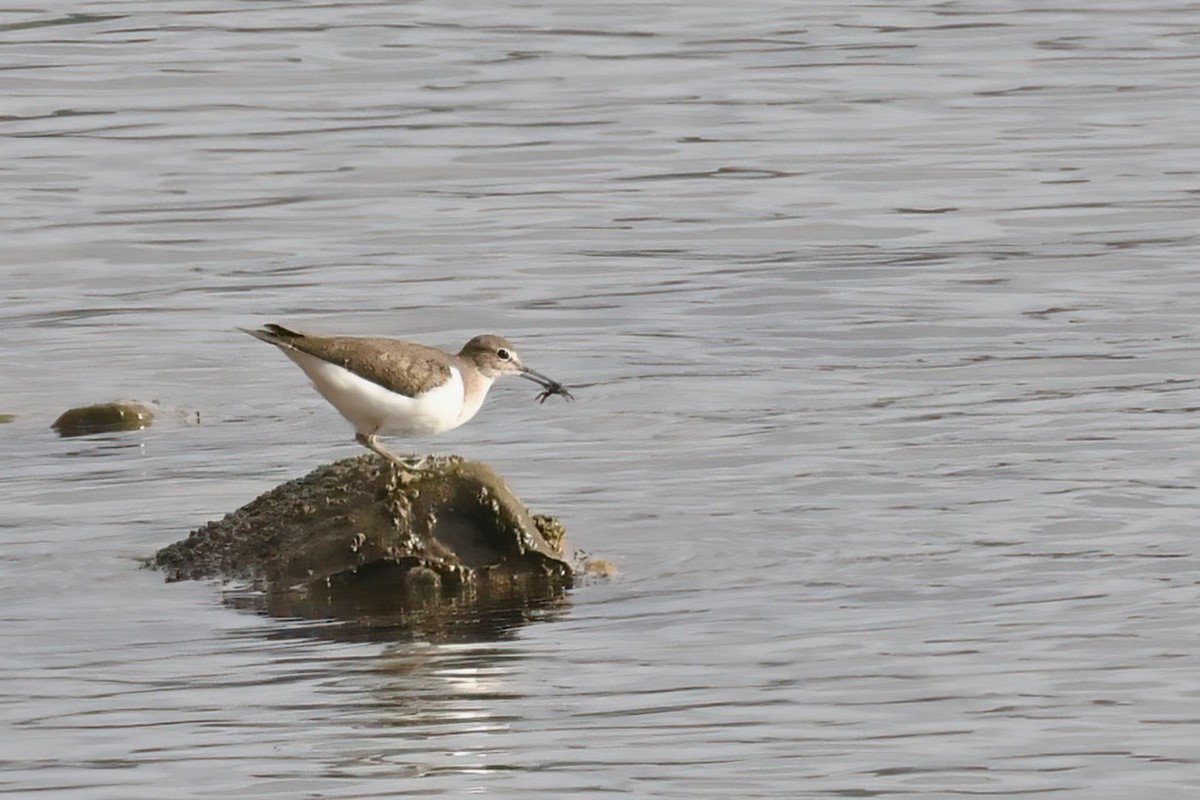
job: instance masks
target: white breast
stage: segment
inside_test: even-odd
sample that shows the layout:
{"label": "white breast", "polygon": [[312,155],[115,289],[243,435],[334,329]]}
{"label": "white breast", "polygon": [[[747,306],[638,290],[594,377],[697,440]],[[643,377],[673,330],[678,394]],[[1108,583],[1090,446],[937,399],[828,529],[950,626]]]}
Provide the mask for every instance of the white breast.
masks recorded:
{"label": "white breast", "polygon": [[457,427],[471,417],[463,418],[464,392],[462,377],[458,369],[451,366],[451,379],[437,388],[413,398],[394,393],[343,368],[297,350],[284,349],[285,353],[304,370],[317,390],[362,434],[409,435],[434,434]]}

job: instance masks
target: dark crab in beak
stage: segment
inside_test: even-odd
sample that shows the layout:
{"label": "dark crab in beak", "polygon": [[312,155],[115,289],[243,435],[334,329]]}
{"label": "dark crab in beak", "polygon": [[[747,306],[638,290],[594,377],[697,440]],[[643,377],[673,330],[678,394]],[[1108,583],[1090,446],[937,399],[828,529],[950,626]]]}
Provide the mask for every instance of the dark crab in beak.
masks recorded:
{"label": "dark crab in beak", "polygon": [[539,403],[544,403],[551,395],[559,395],[569,401],[574,399],[568,390],[566,386],[532,369],[522,366],[519,371],[520,376],[539,384],[544,390],[535,397]]}

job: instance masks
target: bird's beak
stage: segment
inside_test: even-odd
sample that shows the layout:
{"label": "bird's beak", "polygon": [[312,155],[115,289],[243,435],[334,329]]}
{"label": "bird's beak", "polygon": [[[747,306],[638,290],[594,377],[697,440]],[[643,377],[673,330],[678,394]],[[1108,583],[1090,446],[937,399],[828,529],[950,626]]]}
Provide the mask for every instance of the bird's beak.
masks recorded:
{"label": "bird's beak", "polygon": [[536,383],[547,389],[562,385],[557,382],[538,372],[522,365],[519,369],[519,375]]}

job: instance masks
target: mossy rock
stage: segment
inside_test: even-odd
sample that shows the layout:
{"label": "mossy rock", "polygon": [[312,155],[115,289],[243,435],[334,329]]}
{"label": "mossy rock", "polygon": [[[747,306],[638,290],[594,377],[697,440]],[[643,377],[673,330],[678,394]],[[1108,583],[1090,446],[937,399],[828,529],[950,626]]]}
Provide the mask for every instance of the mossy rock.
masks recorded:
{"label": "mossy rock", "polygon": [[324,608],[337,617],[367,609],[399,609],[473,596],[494,598],[540,593],[570,585],[574,572],[564,556],[563,528],[554,519],[531,515],[494,471],[482,464],[453,457],[430,457],[422,469],[411,473],[370,454],[326,465],[301,478],[285,483],[156,554],[151,564],[165,571],[168,580],[219,578],[248,582],[273,597],[276,608]]}
{"label": "mossy rock", "polygon": [[145,405],[129,402],[111,402],[83,407],[73,408],[60,415],[51,426],[62,438],[76,437],[90,434],[139,430],[150,425],[154,417],[154,412]]}

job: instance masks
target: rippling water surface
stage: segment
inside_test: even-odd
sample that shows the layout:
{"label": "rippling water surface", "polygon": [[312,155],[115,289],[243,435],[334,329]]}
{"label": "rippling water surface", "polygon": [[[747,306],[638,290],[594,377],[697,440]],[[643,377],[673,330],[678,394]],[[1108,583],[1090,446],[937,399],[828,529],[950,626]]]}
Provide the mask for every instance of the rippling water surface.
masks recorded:
{"label": "rippling water surface", "polygon": [[[2,283],[0,440],[0,793],[68,798],[501,796],[1193,798],[1199,790],[1200,558],[1197,554],[1200,120],[1195,101],[1200,11],[1194,4],[1115,0],[1055,9],[1028,2],[469,3],[146,1],[0,9]],[[356,450],[347,427],[286,360],[233,328],[275,320],[327,331],[401,336],[453,347],[479,331],[507,334],[533,366],[578,388],[576,403],[533,404],[531,387],[500,384],[473,423],[426,445],[488,461],[534,509],[562,517],[573,545],[614,561],[622,575],[536,607],[453,613],[429,628],[371,638],[242,609],[213,584],[166,584],[138,560],[281,482]],[[65,407],[125,397],[160,403],[159,421],[141,433],[58,440],[47,426]]]}

